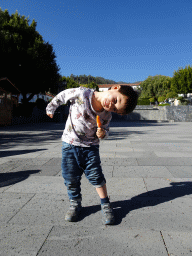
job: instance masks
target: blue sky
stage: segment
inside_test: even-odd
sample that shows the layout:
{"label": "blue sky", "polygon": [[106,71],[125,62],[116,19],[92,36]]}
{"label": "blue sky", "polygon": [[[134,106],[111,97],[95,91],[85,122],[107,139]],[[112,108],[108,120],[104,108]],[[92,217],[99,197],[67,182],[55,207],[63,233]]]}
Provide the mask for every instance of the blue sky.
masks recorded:
{"label": "blue sky", "polygon": [[19,14],[30,18],[30,24],[34,18],[37,23],[37,31],[42,35],[44,40],[52,44],[57,58],[56,60],[62,76],[79,75],[86,75],[99,76],[116,81],[132,82],[145,80],[150,75],[164,75],[172,77],[174,70],[187,65],[192,65],[192,0],[92,0],[0,0],[0,6],[2,10],[8,9],[10,15],[17,10]]}

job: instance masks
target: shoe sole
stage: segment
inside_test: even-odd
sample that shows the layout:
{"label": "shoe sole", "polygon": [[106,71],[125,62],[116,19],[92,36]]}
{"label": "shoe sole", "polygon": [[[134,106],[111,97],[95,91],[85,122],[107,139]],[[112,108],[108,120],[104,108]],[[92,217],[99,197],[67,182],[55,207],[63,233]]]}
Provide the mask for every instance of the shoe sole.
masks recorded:
{"label": "shoe sole", "polygon": [[72,216],[71,218],[66,216],[65,217],[65,221],[71,222],[75,222],[78,221],[79,216],[81,212],[82,211],[78,211],[76,215],[77,216]]}
{"label": "shoe sole", "polygon": [[102,220],[103,224],[106,225],[113,225],[115,222],[115,220],[108,222],[104,222],[106,221]]}

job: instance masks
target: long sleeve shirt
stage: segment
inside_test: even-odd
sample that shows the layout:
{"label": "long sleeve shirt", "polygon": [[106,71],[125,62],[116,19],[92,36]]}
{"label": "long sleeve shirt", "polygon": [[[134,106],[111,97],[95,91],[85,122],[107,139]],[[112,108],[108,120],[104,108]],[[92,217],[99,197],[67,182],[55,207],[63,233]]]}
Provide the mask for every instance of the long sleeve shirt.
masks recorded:
{"label": "long sleeve shirt", "polygon": [[88,147],[92,145],[99,145],[99,140],[96,135],[97,127],[96,119],[96,115],[99,115],[102,124],[102,128],[105,129],[106,134],[105,138],[109,137],[108,136],[109,130],[109,124],[112,117],[111,113],[105,110],[101,112],[97,112],[93,109],[92,104],[92,98],[94,90],[88,88],[81,87],[77,88],[67,89],[61,92],[56,96],[53,99],[47,106],[46,111],[47,114],[54,114],[57,107],[70,101],[70,108],[69,113],[63,133],[62,137],[62,141],[77,146]]}

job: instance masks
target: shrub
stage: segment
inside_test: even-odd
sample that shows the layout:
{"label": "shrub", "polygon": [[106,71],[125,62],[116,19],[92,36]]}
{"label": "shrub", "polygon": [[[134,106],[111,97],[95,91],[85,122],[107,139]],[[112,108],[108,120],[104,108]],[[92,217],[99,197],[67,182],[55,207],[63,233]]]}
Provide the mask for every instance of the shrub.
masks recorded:
{"label": "shrub", "polygon": [[183,102],[180,104],[185,106],[189,104],[189,102],[187,100]]}
{"label": "shrub", "polygon": [[178,99],[176,100],[181,100],[179,101],[184,102],[184,98],[181,96],[176,98]]}
{"label": "shrub", "polygon": [[155,98],[151,98],[149,99],[150,103],[155,103]]}
{"label": "shrub", "polygon": [[166,103],[158,105],[159,106],[170,106],[170,104],[169,103]]}
{"label": "shrub", "polygon": [[139,98],[137,104],[138,105],[150,105],[150,100],[147,98]]}
{"label": "shrub", "polygon": [[161,97],[158,97],[158,102],[165,102],[163,101],[167,98],[163,96],[159,96]]}

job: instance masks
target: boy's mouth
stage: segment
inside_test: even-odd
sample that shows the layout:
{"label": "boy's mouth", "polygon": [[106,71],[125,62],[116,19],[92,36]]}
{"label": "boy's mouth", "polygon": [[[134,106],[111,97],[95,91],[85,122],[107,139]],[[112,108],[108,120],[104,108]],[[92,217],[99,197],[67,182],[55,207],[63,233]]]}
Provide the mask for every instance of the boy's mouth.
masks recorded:
{"label": "boy's mouth", "polygon": [[114,104],[113,101],[111,101],[107,99],[104,101],[104,106],[107,108],[109,108]]}
{"label": "boy's mouth", "polygon": [[110,102],[107,100],[104,101],[104,106],[108,108],[109,108]]}

